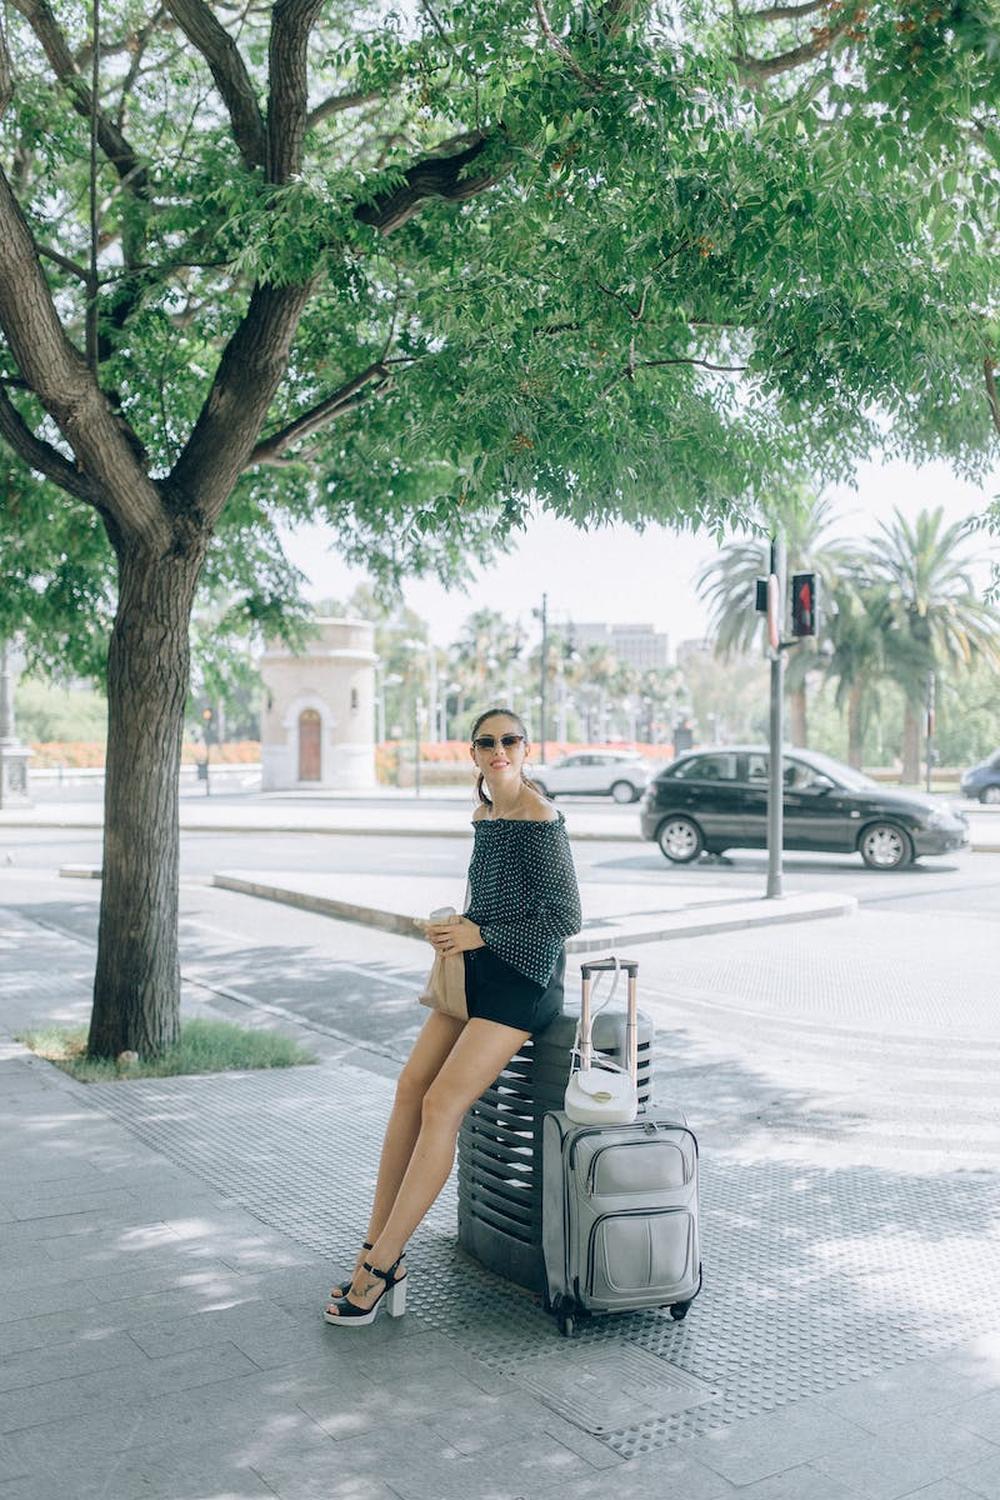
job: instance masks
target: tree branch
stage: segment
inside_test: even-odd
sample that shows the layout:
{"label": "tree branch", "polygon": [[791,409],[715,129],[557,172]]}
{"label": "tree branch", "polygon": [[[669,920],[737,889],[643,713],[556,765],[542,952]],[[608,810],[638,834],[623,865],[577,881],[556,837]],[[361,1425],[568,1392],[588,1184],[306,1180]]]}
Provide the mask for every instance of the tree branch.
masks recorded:
{"label": "tree branch", "polygon": [[[16,7],[27,19],[47,56],[57,79],[66,89],[76,112],[89,121],[92,109],[92,92],[81,76],[79,69],[47,0],[12,0]],[[98,107],[97,116],[97,137],[101,150],[121,180],[136,196],[146,197],[148,189],[148,173],[136,153],[116,125]]]}
{"label": "tree branch", "polygon": [[0,118],[4,114],[13,96],[13,79],[11,61],[6,39],[3,23],[3,16],[0,14]]}
{"label": "tree branch", "polygon": [[72,496],[94,505],[99,505],[99,493],[87,476],[74,467],[58,450],[33,432],[7,394],[3,382],[0,382],[0,435],[29,468],[55,483]]}
{"label": "tree branch", "polygon": [[703,359],[690,357],[679,357],[654,360],[640,361],[632,367],[637,369],[679,365],[689,365],[702,367],[709,370],[719,372],[744,372],[750,367],[746,364],[734,365],[722,365],[713,363]]}
{"label": "tree branch", "polygon": [[806,0],[806,3],[789,5],[775,5],[759,10],[752,10],[739,13],[739,20],[744,21],[772,22],[782,20],[793,20],[806,17],[830,6],[831,0]]}
{"label": "tree branch", "polygon": [[307,436],[357,405],[360,401],[377,394],[392,382],[392,371],[381,361],[377,361],[318,404],[269,437],[258,442],[250,454],[247,467],[278,461],[288,446],[298,438]]}
{"label": "tree branch", "polygon": [[[159,495],[140,461],[141,445],[125,419],[112,411],[92,372],[68,339],[56,312],[29,228],[4,172],[0,169],[0,324],[19,369],[66,439],[84,473],[100,491],[102,504],[124,533],[161,552],[170,545],[170,533]],[[42,450],[35,450],[36,458],[47,458]]]}
{"label": "tree branch", "polygon": [[792,70],[830,50],[846,31],[848,22],[844,22],[839,28],[819,27],[812,40],[777,56],[762,59],[740,54],[734,58],[741,80],[751,86],[755,86],[771,78]]}
{"label": "tree branch", "polygon": [[984,361],[984,373],[988,402],[994,426],[1000,436],[1000,395],[998,391],[996,377],[997,362],[991,356],[985,356]]}
{"label": "tree branch", "polygon": [[267,128],[267,176],[271,183],[286,184],[300,168],[307,117],[307,50],[310,34],[322,8],[322,0],[278,0],[274,6],[269,49],[269,94]]}
{"label": "tree branch", "polygon": [[267,133],[254,86],[235,41],[217,19],[205,0],[166,0],[167,7],[184,34],[205,60],[229,114],[234,138],[246,167],[252,171],[265,165],[267,150]]}
{"label": "tree branch", "polygon": [[332,96],[323,101],[308,112],[306,119],[306,130],[311,129],[335,114],[364,105],[380,98],[380,93],[376,91],[367,93],[349,93]]}
{"label": "tree branch", "polygon": [[286,371],[296,326],[314,285],[310,283],[280,287],[256,285],[244,318],[228,343],[194,428],[163,488],[175,510],[196,511],[209,526],[215,522],[241,473],[247,466],[276,391]]}
{"label": "tree branch", "polygon": [[589,87],[593,87],[593,83],[578,65],[570,50],[556,35],[551,25],[543,0],[534,0],[534,7],[541,31],[548,45],[567,65],[577,79]]}
{"label": "tree branch", "polygon": [[466,201],[496,184],[510,169],[510,164],[504,164],[479,177],[462,176],[463,169],[472,163],[497,137],[488,136],[480,138],[467,149],[452,156],[427,158],[405,171],[403,185],[377,196],[372,202],[360,205],[355,211],[355,218],[387,235],[408,221],[428,198],[443,198],[453,202]]}

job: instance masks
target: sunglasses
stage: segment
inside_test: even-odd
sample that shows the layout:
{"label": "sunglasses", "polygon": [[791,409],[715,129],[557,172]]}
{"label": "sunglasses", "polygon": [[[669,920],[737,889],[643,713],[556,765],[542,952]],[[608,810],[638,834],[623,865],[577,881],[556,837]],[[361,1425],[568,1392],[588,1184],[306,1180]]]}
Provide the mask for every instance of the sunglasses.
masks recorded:
{"label": "sunglasses", "polygon": [[[481,735],[474,738],[472,742],[475,749],[482,751],[491,751],[495,749],[498,742],[496,737],[492,735]],[[505,750],[509,750],[524,740],[524,736],[520,734],[508,733],[499,737],[499,743]]]}

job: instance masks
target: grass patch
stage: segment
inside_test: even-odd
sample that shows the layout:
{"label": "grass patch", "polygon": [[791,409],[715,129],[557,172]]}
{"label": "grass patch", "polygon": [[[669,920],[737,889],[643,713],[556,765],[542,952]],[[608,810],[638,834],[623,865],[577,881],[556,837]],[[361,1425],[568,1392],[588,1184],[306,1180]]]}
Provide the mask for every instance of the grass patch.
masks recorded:
{"label": "grass patch", "polygon": [[225,1071],[297,1066],[316,1062],[316,1057],[293,1040],[270,1031],[248,1030],[226,1021],[193,1020],[182,1025],[179,1043],[158,1059],[119,1064],[112,1060],[93,1060],[86,1057],[87,1033],[85,1028],[51,1028],[22,1033],[17,1039],[34,1052],[83,1082],[104,1082],[120,1079],[151,1078]]}

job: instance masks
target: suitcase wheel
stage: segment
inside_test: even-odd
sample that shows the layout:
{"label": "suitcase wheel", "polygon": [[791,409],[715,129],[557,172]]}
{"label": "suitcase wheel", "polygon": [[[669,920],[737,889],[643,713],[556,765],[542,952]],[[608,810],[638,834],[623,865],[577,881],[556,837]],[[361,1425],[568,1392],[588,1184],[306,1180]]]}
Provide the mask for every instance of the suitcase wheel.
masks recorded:
{"label": "suitcase wheel", "polygon": [[564,1337],[571,1338],[575,1336],[577,1321],[575,1302],[570,1298],[566,1298],[561,1294],[557,1294],[551,1304],[551,1309],[555,1315],[560,1331]]}
{"label": "suitcase wheel", "polygon": [[691,1305],[691,1301],[687,1301],[671,1305],[669,1310],[672,1318],[676,1321],[680,1321],[685,1318]]}

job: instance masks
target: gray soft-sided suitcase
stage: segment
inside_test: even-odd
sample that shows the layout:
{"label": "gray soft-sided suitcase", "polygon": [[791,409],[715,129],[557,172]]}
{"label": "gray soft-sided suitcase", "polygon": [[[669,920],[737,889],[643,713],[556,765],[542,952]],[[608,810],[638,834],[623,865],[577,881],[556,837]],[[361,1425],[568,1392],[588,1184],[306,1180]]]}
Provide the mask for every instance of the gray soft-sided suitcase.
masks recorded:
{"label": "gray soft-sided suitcase", "polygon": [[[561,1110],[546,1113],[543,1126],[543,1240],[548,1302],[564,1334],[571,1337],[581,1316],[668,1306],[674,1319],[683,1319],[701,1284],[698,1213],[698,1146],[682,1115],[650,1108],[631,1125],[606,1126],[575,1124]],[[635,1078],[637,1019],[636,988],[637,962],[621,961],[628,975],[627,1060]],[[615,967],[613,959],[581,964],[583,991],[581,1013],[583,1038],[589,1033],[591,975]]]}

